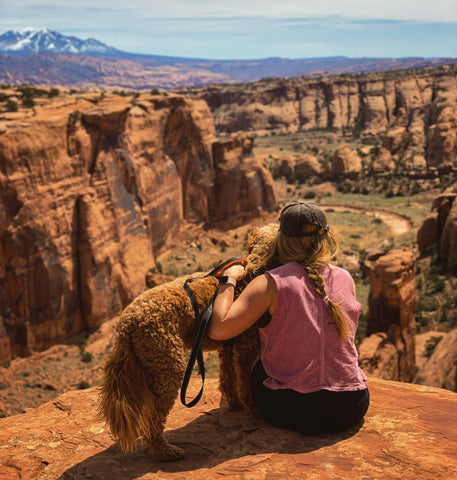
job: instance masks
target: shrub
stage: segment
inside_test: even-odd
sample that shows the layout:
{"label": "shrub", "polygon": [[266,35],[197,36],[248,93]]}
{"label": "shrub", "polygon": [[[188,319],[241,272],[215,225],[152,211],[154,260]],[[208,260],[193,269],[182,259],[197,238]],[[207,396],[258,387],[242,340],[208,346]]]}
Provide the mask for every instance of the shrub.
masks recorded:
{"label": "shrub", "polygon": [[294,174],[296,173],[292,173],[292,174],[288,176],[287,181],[288,184],[292,184],[296,183],[297,179],[296,175]]}
{"label": "shrub", "polygon": [[83,347],[80,350],[80,358],[83,363],[88,363],[92,362],[93,356],[90,352],[85,351]]}
{"label": "shrub", "polygon": [[412,187],[410,191],[410,195],[414,195],[418,194],[421,190],[421,189],[418,183],[416,182],[415,182]]}
{"label": "shrub", "polygon": [[69,114],[67,125],[70,126],[74,126],[77,122],[80,117],[80,112],[77,110]]}
{"label": "shrub", "polygon": [[439,342],[442,340],[443,336],[433,336],[426,342],[425,347],[425,351],[423,355],[428,358],[430,358]]}
{"label": "shrub", "polygon": [[51,88],[48,94],[48,97],[51,98],[56,97],[60,95],[60,90],[57,88],[53,88],[55,87]]}
{"label": "shrub", "polygon": [[304,193],[303,197],[306,199],[312,199],[316,197],[316,193],[313,191],[308,191]]}
{"label": "shrub", "polygon": [[18,105],[16,101],[12,100],[8,100],[6,104],[6,108],[8,112],[17,112],[18,110]]}
{"label": "shrub", "polygon": [[385,193],[385,197],[387,198],[391,198],[394,197],[394,193],[392,189],[390,189]]}
{"label": "shrub", "polygon": [[35,106],[35,101],[33,97],[25,96],[22,101],[22,105],[25,107],[31,108]]}

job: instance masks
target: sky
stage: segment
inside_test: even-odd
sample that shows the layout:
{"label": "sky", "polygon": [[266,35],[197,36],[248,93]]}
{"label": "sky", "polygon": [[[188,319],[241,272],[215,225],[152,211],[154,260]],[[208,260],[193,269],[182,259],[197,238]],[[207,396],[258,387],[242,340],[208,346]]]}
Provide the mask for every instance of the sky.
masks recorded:
{"label": "sky", "polygon": [[436,5],[433,0],[207,0],[72,0],[68,2],[60,0],[0,0],[0,33],[29,27],[46,28],[83,39],[94,38],[123,51],[148,54],[210,59],[256,59],[272,57],[295,58],[307,58],[337,56],[358,57],[457,57],[457,0],[442,0]]}

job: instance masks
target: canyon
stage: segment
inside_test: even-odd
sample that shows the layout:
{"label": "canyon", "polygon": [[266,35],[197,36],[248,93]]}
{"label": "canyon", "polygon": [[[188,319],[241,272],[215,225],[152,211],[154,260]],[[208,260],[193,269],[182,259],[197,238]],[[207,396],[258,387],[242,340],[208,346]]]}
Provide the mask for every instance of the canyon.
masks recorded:
{"label": "canyon", "polygon": [[[295,176],[325,203],[343,177],[345,186],[359,178],[425,178],[423,189],[436,188],[441,174],[453,174],[456,161],[456,75],[450,66],[409,76],[407,72],[400,76],[330,77],[323,79],[285,79],[235,86],[214,86],[194,91],[134,93],[123,95],[98,91],[64,92],[55,98],[39,95],[33,109],[20,108],[18,112],[3,112],[0,117],[0,362],[7,364],[14,358],[29,355],[64,342],[74,343],[117,315],[140,291],[171,278],[160,273],[165,262],[172,277],[181,263],[190,272],[211,266],[211,261],[241,254],[244,237],[250,227],[276,220],[281,203],[301,195],[296,183],[293,193],[277,192],[280,179]],[[415,381],[418,361],[414,338],[416,294],[414,272],[416,256],[426,257],[431,246],[438,245],[439,260],[450,263],[457,253],[455,238],[455,184],[438,195],[418,232],[419,252],[378,253],[363,265],[370,284],[367,341],[360,346],[362,363],[371,376],[390,380]],[[256,154],[255,143],[265,135],[277,140],[286,132],[315,132],[336,136],[336,143],[326,163],[321,153],[280,154],[276,157]],[[449,355],[452,335],[437,348],[428,365],[442,365],[443,377],[432,385],[455,390],[455,358]],[[371,208],[367,215],[388,224],[394,218],[393,236],[400,236],[417,227],[406,215]],[[0,102],[21,101],[22,89],[1,89]],[[331,205],[328,210],[364,215],[366,208]],[[248,119],[243,132],[225,120],[232,118]],[[416,378],[419,383],[431,384],[433,374],[426,370]],[[340,141],[349,135],[360,140],[357,150]],[[97,381],[101,369],[84,373],[93,385]],[[0,383],[9,387],[16,381],[5,371]],[[352,268],[361,269],[356,258],[350,255]],[[57,380],[52,391],[61,392]],[[283,123],[271,121],[275,114]],[[385,170],[377,167],[382,158]],[[65,357],[50,353],[60,361]],[[320,177],[325,183],[312,183]]]}
{"label": "canyon", "polygon": [[146,287],[146,274],[156,267],[155,255],[189,223],[228,228],[241,224],[276,206],[277,199],[271,174],[252,153],[252,135],[237,134],[225,141],[216,139],[212,116],[205,102],[175,95],[157,96],[146,94],[131,101],[118,95],[89,94],[42,101],[33,111],[14,112],[0,124],[0,359],[3,364],[15,356],[25,356],[98,326],[105,320],[115,315]]}
{"label": "canyon", "polygon": [[457,67],[453,65],[413,71],[388,72],[359,75],[340,75],[318,78],[293,78],[271,79],[236,85],[211,85],[197,89],[182,89],[183,93],[206,101],[213,114],[217,131],[223,135],[239,131],[252,131],[259,135],[274,135],[315,130],[338,130],[351,137],[370,139],[380,138],[377,155],[363,168],[374,173],[405,173],[418,176],[431,171],[444,171],[456,168],[457,148]]}
{"label": "canyon", "polygon": [[[438,317],[457,313],[455,288],[457,208],[455,175],[457,164],[457,67],[445,66],[413,72],[270,80],[241,85],[218,85],[175,93],[154,92],[123,95],[92,90],[40,96],[33,107],[6,112],[7,101],[21,103],[23,92],[16,89],[0,89],[0,365],[0,418],[0,438],[0,477],[9,479],[154,478],[281,478],[292,475],[302,478],[452,478],[457,470],[456,433],[457,331]],[[119,312],[142,290],[173,278],[161,271],[166,262],[168,271],[205,269],[214,260],[242,253],[244,238],[251,227],[276,221],[283,202],[304,198],[310,191],[330,214],[352,214],[358,223],[371,226],[383,223],[390,227],[375,251],[362,252],[360,231],[348,224],[337,225],[351,240],[341,255],[355,273],[366,276],[358,284],[367,288],[366,333],[358,346],[361,366],[367,372],[372,402],[364,424],[343,434],[307,437],[277,429],[242,411],[229,411],[220,396],[215,377],[207,380],[203,400],[193,410],[175,404],[167,425],[166,435],[189,452],[180,464],[157,464],[142,447],[131,456],[122,453],[95,412],[100,378]],[[353,204],[355,194],[345,204],[333,205],[338,186],[352,185],[361,178],[385,179],[388,184],[403,178],[417,180],[431,196],[411,197],[395,210],[395,196],[387,211],[371,205],[369,209]],[[327,159],[306,149],[276,156],[257,155],[255,145],[264,136],[280,138],[286,134],[314,131],[361,141],[357,149],[347,145],[329,146]],[[433,300],[439,293],[440,310],[426,312],[432,320],[421,334],[416,309],[425,296]],[[418,281],[433,272],[433,282],[442,281],[443,291],[421,289]],[[425,198],[423,219],[409,219],[408,212]],[[446,174],[452,180],[448,186],[441,182]]]}

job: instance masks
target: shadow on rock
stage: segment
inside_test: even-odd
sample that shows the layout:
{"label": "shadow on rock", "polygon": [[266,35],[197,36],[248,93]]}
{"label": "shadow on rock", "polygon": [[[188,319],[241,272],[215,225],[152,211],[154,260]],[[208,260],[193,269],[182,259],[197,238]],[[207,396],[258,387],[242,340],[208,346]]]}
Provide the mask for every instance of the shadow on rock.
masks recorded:
{"label": "shadow on rock", "polygon": [[97,480],[133,480],[147,473],[170,473],[170,479],[173,472],[189,472],[201,469],[210,469],[230,460],[232,465],[242,468],[249,459],[249,466],[265,461],[274,454],[297,454],[311,452],[347,439],[356,434],[362,426],[362,424],[340,433],[308,436],[295,432],[274,427],[260,419],[249,415],[243,411],[231,411],[221,407],[204,413],[183,427],[166,430],[166,436],[170,442],[186,450],[186,456],[181,461],[166,463],[156,461],[148,451],[145,445],[140,446],[138,452],[125,454],[116,444],[68,469],[58,480],[74,480],[82,478],[97,478]]}

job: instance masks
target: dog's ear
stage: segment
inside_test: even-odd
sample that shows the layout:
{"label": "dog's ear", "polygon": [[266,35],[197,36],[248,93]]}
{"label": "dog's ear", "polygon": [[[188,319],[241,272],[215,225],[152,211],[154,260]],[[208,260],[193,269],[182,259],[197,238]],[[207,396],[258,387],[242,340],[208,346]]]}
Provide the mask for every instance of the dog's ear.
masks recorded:
{"label": "dog's ear", "polygon": [[245,249],[247,253],[248,254],[252,253],[252,251],[256,243],[256,241],[259,235],[259,232],[260,228],[258,227],[254,227],[254,228],[248,231],[248,234],[246,242]]}

